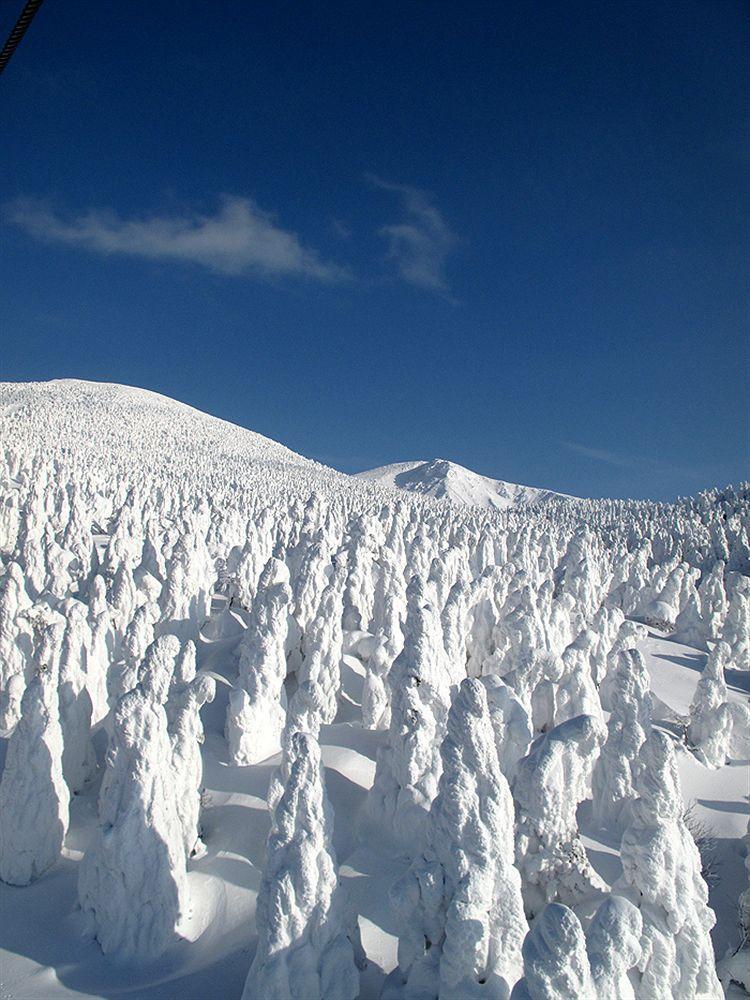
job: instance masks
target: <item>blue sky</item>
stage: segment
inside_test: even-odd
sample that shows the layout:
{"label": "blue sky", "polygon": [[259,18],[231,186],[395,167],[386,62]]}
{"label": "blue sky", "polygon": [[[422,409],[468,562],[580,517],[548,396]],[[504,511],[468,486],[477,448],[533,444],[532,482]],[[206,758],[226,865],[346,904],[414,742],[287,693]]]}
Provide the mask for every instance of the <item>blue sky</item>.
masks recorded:
{"label": "blue sky", "polygon": [[[445,457],[495,477],[579,494],[668,498],[749,477],[750,17],[743,2],[258,4],[129,0],[128,4],[45,3],[0,81],[4,144],[0,177],[0,378],[28,380],[67,376],[140,384],[242,424],[348,472],[400,460]],[[0,10],[0,29],[8,31],[21,0]]]}

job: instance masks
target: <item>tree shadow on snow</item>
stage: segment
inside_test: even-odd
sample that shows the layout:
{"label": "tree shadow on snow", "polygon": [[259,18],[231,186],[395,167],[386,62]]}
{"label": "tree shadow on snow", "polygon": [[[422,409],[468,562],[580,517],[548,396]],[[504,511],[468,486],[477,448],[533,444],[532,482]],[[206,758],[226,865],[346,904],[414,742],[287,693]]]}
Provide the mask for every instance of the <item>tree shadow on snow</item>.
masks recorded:
{"label": "tree shadow on snow", "polygon": [[[203,839],[208,850],[227,851],[245,858],[257,868],[262,869],[265,863],[265,846],[270,826],[270,816],[267,810],[256,809],[246,805],[231,802],[206,809],[202,816]],[[191,863],[199,870],[203,870],[203,858]],[[245,880],[233,882],[246,888]]]}
{"label": "tree shadow on snow", "polygon": [[750,694],[750,671],[744,671],[729,667],[724,669],[725,680],[729,688],[739,693],[746,694]]}
{"label": "tree shadow on snow", "polygon": [[736,801],[703,799],[697,799],[699,804],[708,809],[723,812],[733,813],[750,816],[750,804]]}
{"label": "tree shadow on snow", "polygon": [[367,794],[365,789],[332,767],[326,767],[325,772],[326,791],[334,809],[334,847],[339,861],[345,859],[357,847],[358,817]]}
{"label": "tree shadow on snow", "polygon": [[375,761],[378,748],[386,742],[388,734],[385,732],[363,729],[361,725],[342,724],[334,723],[333,725],[321,727],[320,742],[321,746],[332,746],[350,749],[359,753],[373,761]]}
{"label": "tree shadow on snow", "polygon": [[654,659],[667,661],[680,666],[686,667],[696,672],[701,673],[705,665],[706,657],[705,653],[696,652],[694,655],[683,655],[660,653],[653,654]]}

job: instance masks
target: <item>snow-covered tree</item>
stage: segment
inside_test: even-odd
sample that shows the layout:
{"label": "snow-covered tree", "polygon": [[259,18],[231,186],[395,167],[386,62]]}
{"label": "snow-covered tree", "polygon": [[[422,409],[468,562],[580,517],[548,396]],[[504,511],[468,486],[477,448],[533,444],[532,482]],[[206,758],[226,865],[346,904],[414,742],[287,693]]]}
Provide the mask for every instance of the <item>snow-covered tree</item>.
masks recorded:
{"label": "snow-covered tree", "polygon": [[629,973],[638,963],[641,953],[642,917],[637,907],[624,897],[609,895],[598,908],[586,932],[586,943],[596,1000],[635,1000],[635,994]]}
{"label": "snow-covered tree", "polygon": [[687,600],[684,606],[677,617],[672,637],[676,641],[698,649],[706,649],[708,627],[702,616],[699,595],[697,589],[691,584]]}
{"label": "snow-covered tree", "polygon": [[[305,639],[304,657],[297,675],[298,687],[297,691],[307,705],[314,700],[317,715],[316,732],[319,725],[332,723],[336,715],[338,704],[338,696],[341,685],[341,664],[343,657],[342,596],[344,580],[343,567],[336,570],[322,593],[316,613],[309,625]],[[304,731],[312,731],[311,724],[301,724]],[[299,708],[294,706],[295,715],[301,719]],[[296,692],[292,700],[298,697]]]}
{"label": "snow-covered tree", "polygon": [[533,736],[530,718],[521,701],[504,681],[494,675],[485,675],[481,680],[486,690],[491,722],[496,744],[499,766],[508,781],[512,781],[515,775],[518,763],[527,753]]}
{"label": "snow-covered tree", "polygon": [[365,661],[366,671],[362,697],[362,723],[365,728],[383,730],[387,729],[390,723],[390,709],[391,693],[387,678],[394,661],[403,648],[403,633],[402,624],[406,614],[406,592],[402,577],[389,559],[381,568],[380,585],[376,590],[376,598],[371,629],[373,636]]}
{"label": "snow-covered tree", "polygon": [[63,739],[59,721],[58,694],[58,667],[62,629],[58,622],[40,626],[34,658],[35,673],[24,693],[21,703],[21,716],[9,740],[5,765],[0,783],[0,879],[14,885],[26,885],[41,875],[56,862],[60,855],[68,825],[69,793],[62,772]]}
{"label": "snow-covered tree", "polygon": [[505,1000],[521,972],[521,947],[526,930],[520,876],[513,862],[513,804],[508,785],[500,767],[485,685],[479,680],[465,679],[453,700],[441,752],[443,767],[438,794],[431,808],[427,850],[391,888],[390,898],[400,926],[399,967],[390,979],[385,997],[484,997]]}
{"label": "snow-covered tree", "polygon": [[166,706],[172,753],[171,757],[173,785],[177,814],[182,827],[186,857],[203,854],[204,849],[200,836],[200,796],[202,784],[203,764],[200,749],[203,739],[203,728],[200,716],[200,709],[206,702],[212,702],[215,696],[215,680],[204,674],[196,676],[196,652],[194,643],[190,641],[183,646],[177,659]]}
{"label": "snow-covered tree", "polygon": [[10,735],[20,716],[22,696],[26,686],[27,676],[31,669],[30,656],[31,637],[23,622],[23,614],[31,607],[31,601],[26,590],[23,572],[17,562],[10,562],[0,582],[0,735]]}
{"label": "snow-covered tree", "polygon": [[581,1000],[597,997],[586,948],[586,940],[579,919],[571,909],[561,903],[549,903],[535,919],[523,944],[523,978],[519,980],[512,992],[512,1000]]}
{"label": "snow-covered tree", "polygon": [[81,602],[71,599],[64,605],[66,620],[60,656],[59,687],[59,702],[60,722],[63,734],[63,772],[70,791],[76,793],[82,790],[87,782],[92,779],[96,770],[96,758],[91,738],[92,702],[87,683],[89,645],[91,638],[87,620],[87,610]]}
{"label": "snow-covered tree", "polygon": [[259,581],[250,621],[241,644],[238,683],[231,693],[226,720],[226,733],[231,758],[236,764],[247,765],[265,759],[278,751],[286,716],[286,701],[284,685],[287,669],[285,646],[287,640],[292,601],[288,567],[280,560],[272,557],[266,564]]}
{"label": "snow-covered tree", "polygon": [[642,763],[638,786],[640,796],[631,806],[631,820],[623,835],[621,846],[622,875],[614,888],[639,907],[643,921],[642,952],[638,967],[642,978],[637,991],[638,998],[662,997],[680,1000],[685,997],[722,998],[722,992],[716,975],[710,932],[716,918],[708,905],[708,889],[701,875],[701,862],[697,847],[683,820],[684,809],[674,751],[669,737],[655,729],[641,751]]}
{"label": "snow-covered tree", "polygon": [[736,572],[730,575],[730,598],[728,611],[724,622],[721,638],[729,644],[731,661],[735,669],[750,670],[750,577],[742,576]]}
{"label": "snow-covered tree", "polygon": [[639,754],[651,731],[651,706],[650,679],[642,655],[636,650],[627,650],[620,653],[613,673],[610,699],[611,713],[607,725],[607,739],[595,764],[592,776],[593,810],[595,818],[604,826],[617,829],[629,804],[637,797],[636,787],[638,778]]}
{"label": "snow-covered tree", "polygon": [[407,588],[407,614],[404,629],[404,647],[394,663],[389,678],[392,695],[391,720],[387,744],[378,751],[374,784],[370,791],[367,804],[369,821],[379,830],[386,841],[414,857],[424,845],[430,806],[436,794],[441,767],[439,748],[444,734],[450,700],[450,680],[447,669],[439,619],[418,577],[414,577]]}
{"label": "snow-covered tree", "polygon": [[707,640],[716,641],[720,637],[729,606],[724,582],[726,566],[722,560],[718,560],[707,574],[702,578],[698,589],[701,617],[705,625]]}
{"label": "snow-covered tree", "polygon": [[290,740],[285,768],[288,775],[281,796],[272,806],[272,823],[267,844],[267,857],[257,901],[258,947],[244,987],[243,999],[284,998],[291,1000],[352,1000],[359,995],[359,973],[355,959],[361,952],[355,927],[338,880],[335,853],[332,845],[333,813],[326,796],[319,747],[310,735],[297,732]]}
{"label": "snow-covered tree", "polygon": [[743,987],[746,992],[750,992],[750,821],[744,839],[745,865],[747,873],[747,884],[740,894],[737,902],[739,943],[730,949],[719,966],[719,970],[722,983],[726,989],[730,983],[736,983]]}
{"label": "snow-covered tree", "polygon": [[112,611],[106,600],[106,585],[102,576],[96,574],[91,582],[88,604],[88,621],[90,632],[90,641],[88,653],[87,685],[92,704],[92,725],[102,720],[109,712],[108,687],[108,675],[115,648],[115,630]]}
{"label": "snow-covered tree", "polygon": [[727,700],[727,689],[724,674],[730,655],[729,643],[719,642],[712,649],[698,681],[690,709],[690,719],[687,730],[687,740],[696,752],[696,756],[708,767],[717,768],[722,766],[726,761],[732,735],[733,715]]}
{"label": "snow-covered tree", "polygon": [[574,641],[564,649],[562,654],[563,670],[555,697],[555,709],[554,724],[558,725],[566,720],[582,715],[590,715],[598,718],[602,717],[601,705],[593,675],[592,662],[598,638],[589,628],[579,634]]}
{"label": "snow-covered tree", "polygon": [[149,649],[138,686],[120,697],[113,712],[112,742],[107,755],[107,768],[99,802],[99,825],[81,863],[79,873],[79,901],[92,933],[98,940],[104,952],[128,961],[145,961],[159,956],[175,941],[188,907],[183,829],[176,808],[171,746],[164,706],[180,642],[173,636],[162,636]]}
{"label": "snow-covered tree", "polygon": [[619,654],[624,651],[637,649],[639,643],[646,639],[647,631],[644,625],[630,621],[624,621],[618,630],[607,657],[606,673],[600,683],[599,690],[600,701],[603,709],[607,711],[612,711],[611,698],[611,693],[614,683],[614,676],[618,661]]}
{"label": "snow-covered tree", "polygon": [[579,803],[588,797],[593,766],[605,737],[604,724],[592,716],[579,716],[556,727],[533,743],[530,753],[519,762],[513,786],[518,818],[516,854],[523,880],[524,898],[527,914],[536,915],[546,903],[557,900],[572,905],[603,888],[603,883],[591,866],[578,833],[576,811]]}

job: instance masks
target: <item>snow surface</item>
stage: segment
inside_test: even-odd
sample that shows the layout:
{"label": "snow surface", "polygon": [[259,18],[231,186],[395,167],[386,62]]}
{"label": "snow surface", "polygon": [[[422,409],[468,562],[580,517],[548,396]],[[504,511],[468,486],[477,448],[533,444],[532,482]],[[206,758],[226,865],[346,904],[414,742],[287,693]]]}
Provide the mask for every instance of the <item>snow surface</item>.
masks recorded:
{"label": "snow surface", "polygon": [[551,498],[561,498],[566,496],[550,490],[511,483],[483,476],[457,464],[444,459],[396,463],[357,473],[356,478],[414,493],[424,497],[449,500],[455,503],[490,509],[501,509],[545,502]]}

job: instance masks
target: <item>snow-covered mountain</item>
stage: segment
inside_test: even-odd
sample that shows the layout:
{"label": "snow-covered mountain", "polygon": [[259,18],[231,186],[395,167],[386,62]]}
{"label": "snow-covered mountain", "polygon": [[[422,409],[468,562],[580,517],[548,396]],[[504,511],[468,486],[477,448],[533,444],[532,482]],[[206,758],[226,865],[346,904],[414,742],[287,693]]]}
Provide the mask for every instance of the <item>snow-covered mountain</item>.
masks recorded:
{"label": "snow-covered mountain", "polygon": [[0,418],[6,440],[21,448],[29,437],[36,440],[42,428],[56,446],[72,453],[101,453],[158,471],[163,467],[178,471],[184,464],[191,474],[206,473],[211,465],[239,475],[254,468],[275,469],[314,477],[346,479],[344,475],[300,455],[283,445],[260,434],[203,412],[179,401],[149,390],[113,383],[103,383],[74,379],[61,379],[44,382],[0,383]]}
{"label": "snow-covered mountain", "polygon": [[63,379],[36,383],[0,383],[0,419],[8,439],[21,447],[43,427],[50,439],[70,453],[87,454],[171,474],[213,476],[220,468],[223,481],[242,483],[280,475],[301,489],[341,490],[364,497],[373,495],[373,491],[396,489],[426,500],[445,500],[489,510],[503,510],[564,497],[552,491],[490,479],[445,459],[395,464],[350,476],[296,453],[281,443],[155,392],[119,384]]}
{"label": "snow-covered mountain", "polygon": [[564,495],[545,489],[511,483],[482,476],[460,465],[444,459],[435,459],[428,461],[417,461],[391,464],[356,474],[356,478],[366,480],[420,495],[488,509],[501,509],[545,502],[552,498],[563,499]]}

